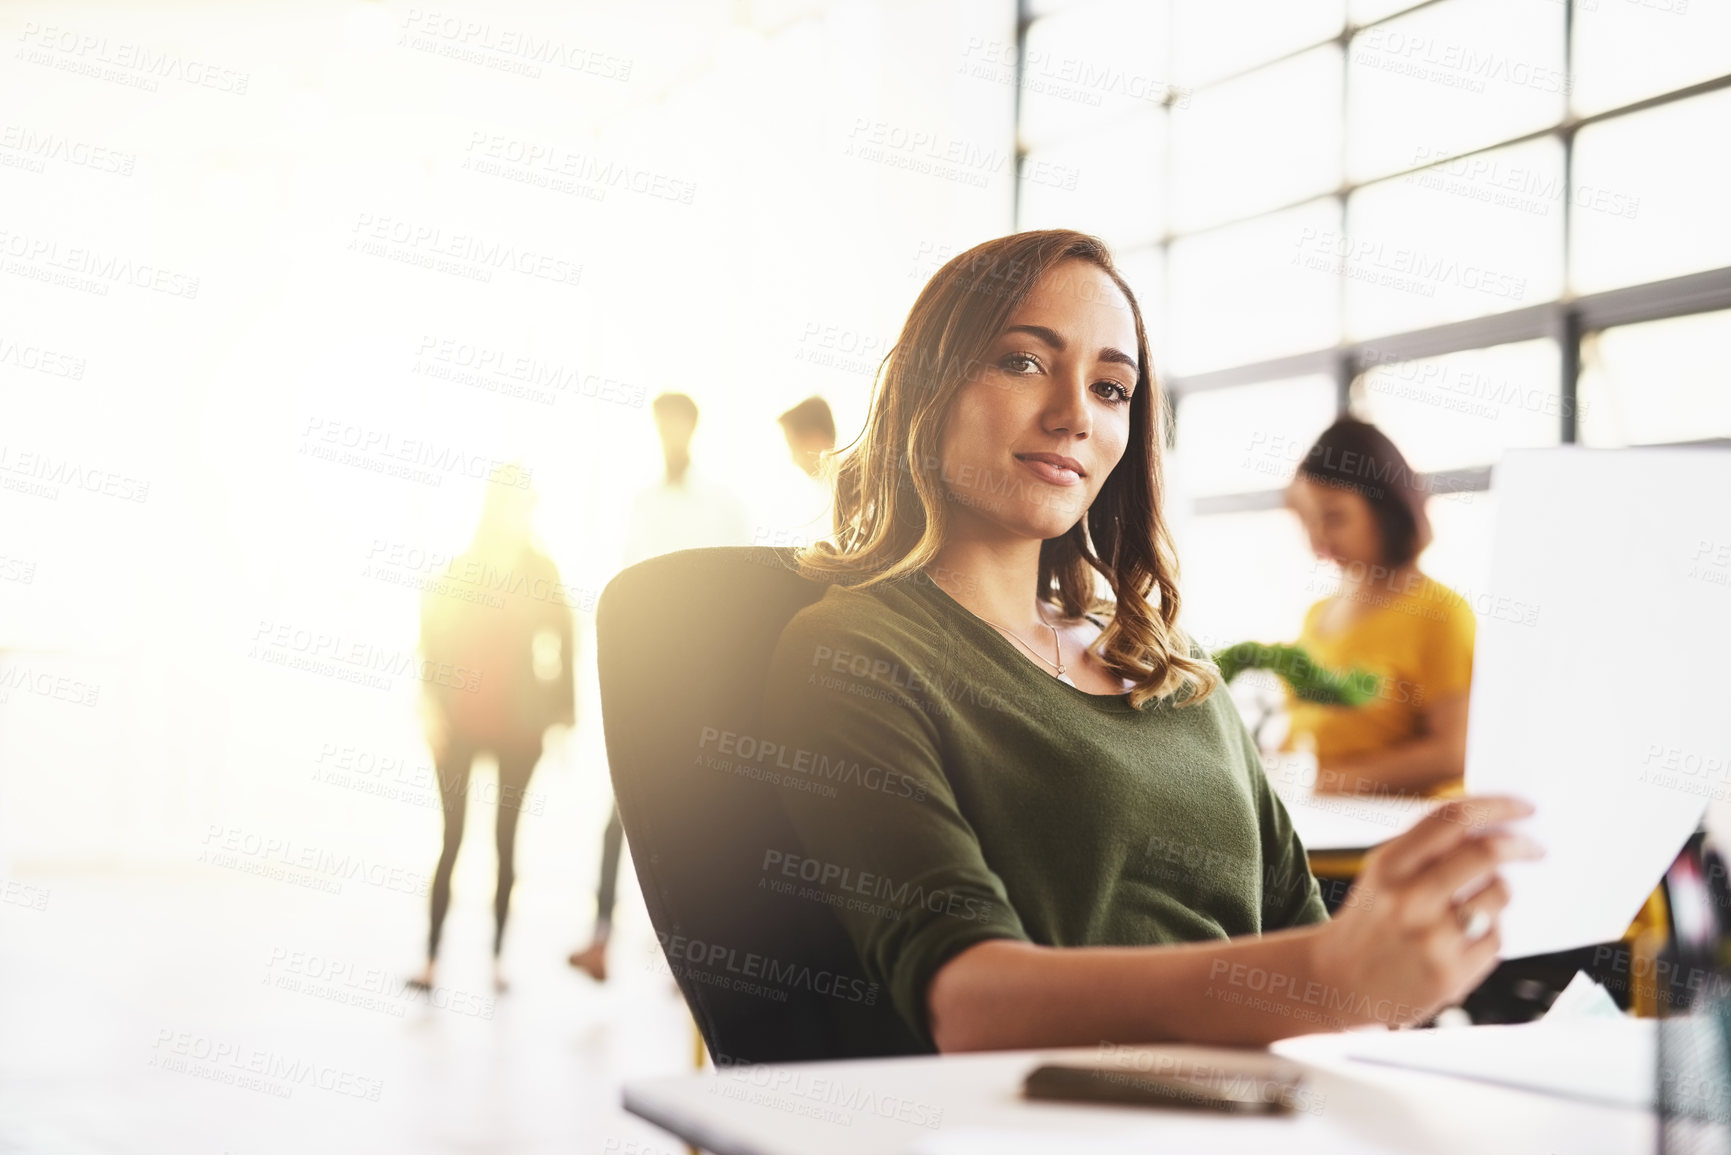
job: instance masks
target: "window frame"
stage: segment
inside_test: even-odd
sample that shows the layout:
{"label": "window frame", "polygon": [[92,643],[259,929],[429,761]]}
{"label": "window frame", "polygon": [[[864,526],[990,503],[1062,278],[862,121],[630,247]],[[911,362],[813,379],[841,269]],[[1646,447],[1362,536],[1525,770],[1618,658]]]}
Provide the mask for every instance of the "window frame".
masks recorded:
{"label": "window frame", "polygon": [[[1348,413],[1355,380],[1375,365],[1543,338],[1555,340],[1559,350],[1559,439],[1562,444],[1579,443],[1577,408],[1583,337],[1612,327],[1731,308],[1731,265],[1579,296],[1571,295],[1570,243],[1573,233],[1574,154],[1576,135],[1585,127],[1730,88],[1731,72],[1584,116],[1575,114],[1565,99],[1561,117],[1550,125],[1362,181],[1343,178],[1339,188],[1322,195],[1335,200],[1344,221],[1352,197],[1358,190],[1520,143],[1555,138],[1563,149],[1562,295],[1549,301],[1475,318],[1439,324],[1188,375],[1166,377],[1161,381],[1174,417],[1169,438],[1180,437],[1183,397],[1193,393],[1317,374],[1333,377],[1337,416]],[[1447,2],[1427,0],[1376,20],[1354,23],[1349,14],[1335,36],[1303,45],[1197,87],[1212,88],[1329,44],[1338,44],[1343,72],[1342,149],[1347,149],[1353,39],[1362,32]],[[1134,247],[1159,249],[1164,301],[1172,300],[1170,246],[1183,236],[1197,236],[1295,208],[1320,199],[1313,193],[1292,203],[1273,206],[1183,234],[1167,226],[1159,236]],[[1197,497],[1192,512],[1199,515],[1279,508],[1281,490]],[[1018,177],[1029,154],[1021,133],[1020,90],[1028,31],[1036,21],[1031,0],[1018,0],[1016,109]],[[1563,91],[1572,91],[1575,68],[1573,45],[1577,0],[1563,0]],[[1435,478],[1451,490],[1488,490],[1490,467],[1445,471]],[[1171,129],[1161,165],[1167,206],[1172,204]],[[1162,105],[1168,115],[1189,93],[1169,87]],[[1016,180],[1012,210],[1021,227],[1020,180]],[[1166,75],[1173,75],[1169,10]],[[1673,444],[1731,444],[1731,437]],[[1345,318],[1345,279],[1337,286]]]}

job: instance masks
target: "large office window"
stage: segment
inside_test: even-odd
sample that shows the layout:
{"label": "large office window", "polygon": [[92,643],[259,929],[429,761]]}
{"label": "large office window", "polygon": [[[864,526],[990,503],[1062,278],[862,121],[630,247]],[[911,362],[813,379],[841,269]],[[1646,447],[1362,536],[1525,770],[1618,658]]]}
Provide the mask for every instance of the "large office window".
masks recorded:
{"label": "large office window", "polygon": [[1708,0],[1024,0],[1020,227],[1067,225],[1101,234],[1118,253],[1146,314],[1157,370],[1176,407],[1170,465],[1192,626],[1205,635],[1278,634],[1292,607],[1267,595],[1273,576],[1309,572],[1302,535],[1281,530],[1280,495],[1308,439],[1342,411],[1376,421],[1433,479],[1431,572],[1460,588],[1483,588],[1494,465],[1506,449],[1576,442],[1598,446],[1731,440],[1731,217],[1725,212],[1731,129],[1731,2]]}

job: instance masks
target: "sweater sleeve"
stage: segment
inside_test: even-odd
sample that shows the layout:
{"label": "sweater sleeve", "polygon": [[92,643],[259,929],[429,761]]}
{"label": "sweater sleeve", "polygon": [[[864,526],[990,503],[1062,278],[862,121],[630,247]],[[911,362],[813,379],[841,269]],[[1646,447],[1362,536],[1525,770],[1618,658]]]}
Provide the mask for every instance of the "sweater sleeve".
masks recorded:
{"label": "sweater sleeve", "polygon": [[976,834],[962,813],[944,767],[938,718],[944,709],[937,654],[914,626],[865,596],[834,587],[822,601],[799,614],[780,637],[767,682],[763,718],[766,736],[834,787],[833,791],[781,791],[782,802],[807,856],[804,876],[841,880],[846,899],[831,906],[859,953],[868,979],[885,985],[898,1012],[922,1041],[932,1044],[926,1001],[927,985],[946,962],[975,943],[993,939],[1029,940],[1002,881],[987,865]]}
{"label": "sweater sleeve", "polygon": [[1320,886],[1309,867],[1308,856],[1283,801],[1269,783],[1258,750],[1235,707],[1228,703],[1224,712],[1232,716],[1228,724],[1234,727],[1249,767],[1256,799],[1262,848],[1262,929],[1269,931],[1329,921]]}

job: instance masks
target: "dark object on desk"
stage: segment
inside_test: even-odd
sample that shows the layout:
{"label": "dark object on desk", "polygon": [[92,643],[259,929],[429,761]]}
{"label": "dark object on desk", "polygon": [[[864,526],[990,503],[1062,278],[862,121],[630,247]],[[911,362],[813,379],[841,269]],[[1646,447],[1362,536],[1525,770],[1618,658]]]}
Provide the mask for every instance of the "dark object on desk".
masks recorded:
{"label": "dark object on desk", "polygon": [[1724,861],[1706,831],[1697,831],[1668,872],[1664,882],[1671,925],[1669,939],[1650,976],[1636,976],[1636,981],[1666,984],[1656,992],[1659,1017],[1656,1097],[1660,1155],[1726,1155],[1731,1152],[1731,915],[1731,891]]}
{"label": "dark object on desk", "polygon": [[796,901],[750,882],[762,879],[765,849],[801,845],[779,801],[780,779],[803,779],[761,744],[759,719],[767,670],[782,631],[796,613],[820,598],[827,587],[792,570],[792,548],[714,547],[665,554],[629,567],[608,583],[597,604],[596,639],[606,750],[620,815],[648,912],[669,966],[717,1066],[930,1053],[901,1019],[887,993],[869,983],[850,937],[827,905]]}
{"label": "dark object on desk", "polygon": [[1291,1114],[1303,1083],[1296,1073],[1273,1075],[1226,1069],[1216,1065],[1194,1064],[1169,1074],[1106,1066],[1045,1065],[1035,1069],[1024,1082],[1023,1093],[1029,1099],[1113,1103],[1127,1105],[1203,1109],[1245,1114]]}
{"label": "dark object on desk", "polygon": [[1705,1000],[1705,1005],[1658,1023],[1657,1105],[1660,1155],[1723,1155],[1731,1150],[1731,1094],[1727,1091],[1731,1070],[1727,1057],[1731,1041],[1731,1000],[1720,998]]}
{"label": "dark object on desk", "polygon": [[1375,698],[1381,681],[1377,674],[1357,668],[1339,671],[1322,666],[1302,647],[1289,644],[1266,644],[1249,641],[1230,646],[1212,655],[1224,681],[1230,683],[1238,674],[1251,669],[1267,669],[1281,677],[1299,699],[1319,704],[1356,708]]}
{"label": "dark object on desk", "polygon": [[[1731,944],[1731,893],[1723,861],[1702,830],[1687,841],[1659,885],[1660,923],[1640,936],[1549,954],[1504,960],[1462,1004],[1475,1024],[1519,1023],[1540,1018],[1579,970],[1604,986],[1619,1008],[1645,1018],[1681,1014],[1703,993],[1731,994],[1731,956],[1714,944]],[[1664,943],[1657,948],[1645,934],[1656,933]],[[1648,923],[1651,905],[1636,922]]]}

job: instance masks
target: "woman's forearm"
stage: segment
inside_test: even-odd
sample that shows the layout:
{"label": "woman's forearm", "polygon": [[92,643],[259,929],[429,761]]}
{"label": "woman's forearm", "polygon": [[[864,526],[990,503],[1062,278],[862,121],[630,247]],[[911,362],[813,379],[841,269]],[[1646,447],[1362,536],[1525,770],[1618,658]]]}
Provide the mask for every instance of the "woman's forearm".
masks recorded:
{"label": "woman's forearm", "polygon": [[1411,829],[1368,854],[1358,881],[1334,919],[1325,923],[1250,937],[1166,946],[1052,948],[1011,940],[988,940],[958,953],[936,972],[924,992],[931,1034],[940,1052],[1169,1042],[1253,1046],[1295,1035],[1371,1024],[1412,1025],[1466,996],[1495,968],[1502,943],[1495,921],[1510,899],[1499,866],[1542,856],[1541,848],[1504,825],[1531,816],[1533,807],[1517,798],[1462,798],[1438,806]]}
{"label": "woman's forearm", "polygon": [[1346,794],[1387,790],[1426,793],[1445,783],[1463,777],[1468,716],[1468,696],[1463,693],[1432,701],[1421,716],[1417,736],[1378,751],[1331,761],[1319,768],[1314,789],[1321,794]]}
{"label": "woman's forearm", "polygon": [[1385,1007],[1329,984],[1318,959],[1319,936],[1325,925],[1276,932],[1261,937],[1168,946],[1052,948],[1004,939],[977,944],[950,960],[935,976],[926,992],[931,1029],[940,1052],[1178,1041],[1222,1045],[1264,1045],[1279,1038],[1378,1021],[1398,1021],[1401,1008]]}

